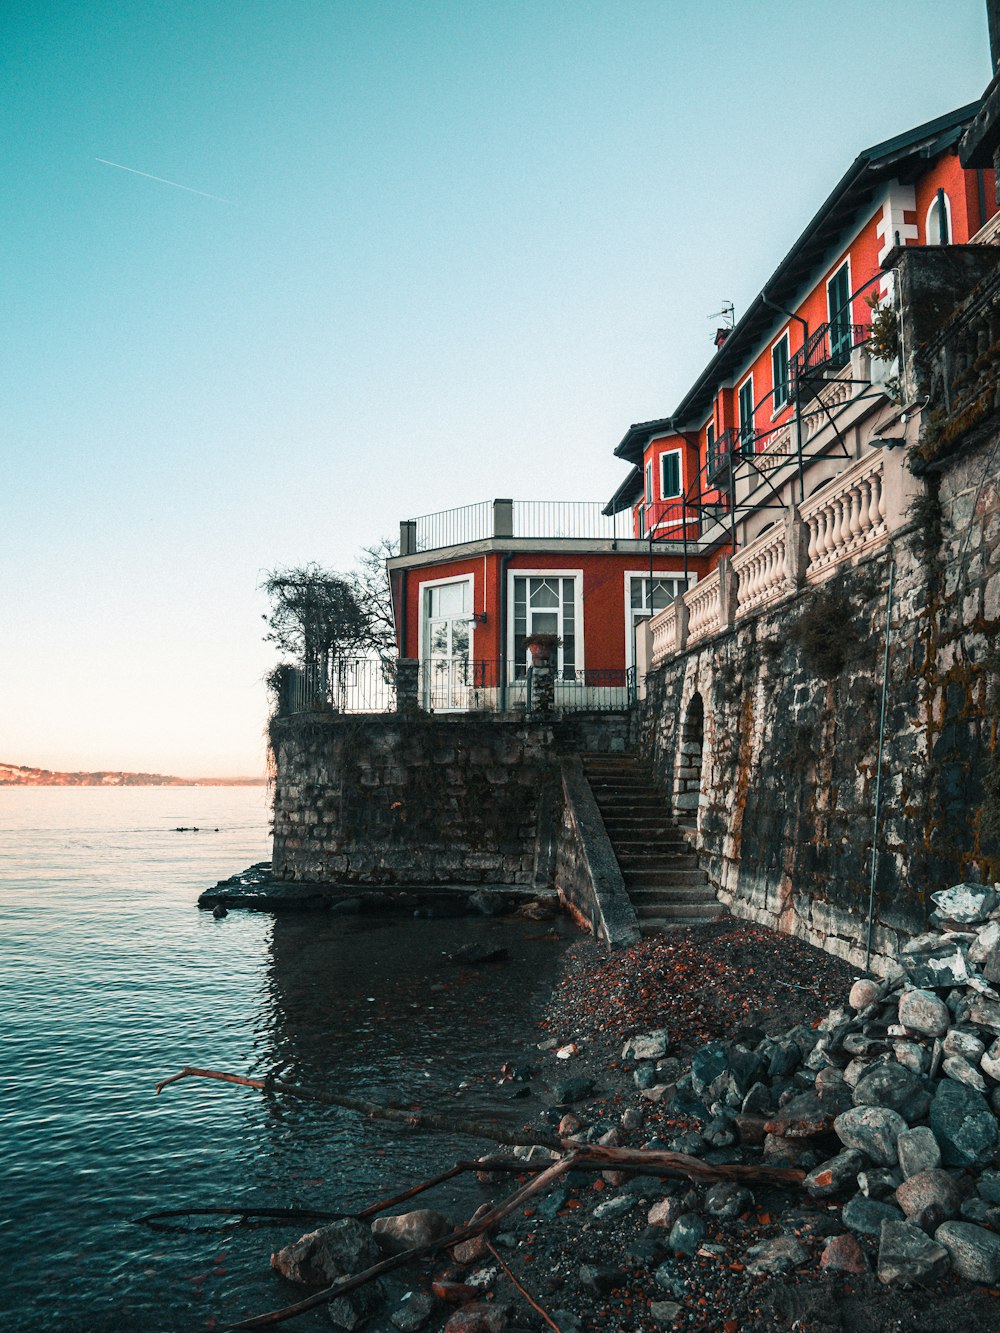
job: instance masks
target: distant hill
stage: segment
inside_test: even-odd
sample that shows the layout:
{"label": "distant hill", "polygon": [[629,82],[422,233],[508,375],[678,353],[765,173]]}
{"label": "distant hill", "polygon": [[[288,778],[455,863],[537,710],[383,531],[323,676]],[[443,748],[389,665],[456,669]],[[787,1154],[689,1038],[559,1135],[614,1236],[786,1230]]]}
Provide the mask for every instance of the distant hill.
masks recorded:
{"label": "distant hill", "polygon": [[103,786],[126,787],[149,786],[184,787],[256,786],[267,785],[264,777],[250,777],[188,778],[151,773],[115,771],[79,772],[60,772],[37,768],[0,763],[0,786]]}

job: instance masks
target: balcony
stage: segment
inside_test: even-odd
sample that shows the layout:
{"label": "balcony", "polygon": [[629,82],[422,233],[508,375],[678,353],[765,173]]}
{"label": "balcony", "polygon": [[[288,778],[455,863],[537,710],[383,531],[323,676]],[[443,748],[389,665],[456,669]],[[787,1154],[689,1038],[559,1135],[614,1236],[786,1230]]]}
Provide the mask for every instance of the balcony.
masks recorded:
{"label": "balcony", "polygon": [[853,323],[837,320],[823,325],[809,338],[804,347],[794,354],[789,363],[790,383],[801,404],[815,398],[820,392],[831,376],[843,371],[849,365],[853,351],[866,345],[871,336],[871,323]]}
{"label": "balcony", "polygon": [[493,539],[591,540],[618,541],[634,538],[632,511],[627,509],[609,517],[602,512],[604,505],[599,501],[520,501],[498,499],[436,512],[400,522],[400,556],[415,555]]}

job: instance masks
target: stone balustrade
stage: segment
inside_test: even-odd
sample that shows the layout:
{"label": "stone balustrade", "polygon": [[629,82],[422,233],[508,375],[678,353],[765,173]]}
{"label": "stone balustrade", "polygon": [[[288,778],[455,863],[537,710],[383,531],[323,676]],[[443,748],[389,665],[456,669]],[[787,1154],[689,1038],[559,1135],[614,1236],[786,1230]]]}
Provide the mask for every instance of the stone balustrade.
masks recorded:
{"label": "stone balustrade", "polygon": [[854,465],[802,505],[801,518],[808,528],[808,554],[807,579],[812,582],[819,581],[830,567],[856,555],[864,548],[876,545],[887,535],[884,455],[881,451]]}
{"label": "stone balustrade", "polygon": [[684,594],[683,600],[688,609],[687,643],[693,643],[719,631],[723,625],[721,613],[720,582],[719,572],[717,568]]}
{"label": "stone balustrade", "polygon": [[713,572],[650,620],[651,669],[700,640],[728,629],[749,614],[791,595],[805,584],[822,582],[839,567],[875,550],[904,523],[917,488],[900,450],[898,457],[878,449],[855,463],[797,508],[787,509],[785,520],[771,528],[732,558],[724,558]]}
{"label": "stone balustrade", "polygon": [[750,546],[736,555],[732,561],[732,569],[738,580],[737,588],[736,617],[739,618],[752,610],[784,595],[794,588],[786,557],[786,527],[782,524],[771,529]]}

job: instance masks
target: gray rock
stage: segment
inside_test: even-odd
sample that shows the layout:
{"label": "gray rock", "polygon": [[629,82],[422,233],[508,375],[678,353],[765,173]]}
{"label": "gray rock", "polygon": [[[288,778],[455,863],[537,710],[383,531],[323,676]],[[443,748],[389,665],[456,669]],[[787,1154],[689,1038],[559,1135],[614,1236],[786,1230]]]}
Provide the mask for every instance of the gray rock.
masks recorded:
{"label": "gray rock", "polygon": [[647,1216],[647,1225],[655,1227],[663,1228],[669,1231],[681,1216],[690,1210],[685,1201],[679,1197],[669,1197],[657,1201],[650,1209]]}
{"label": "gray rock", "polygon": [[856,1150],[849,1149],[823,1162],[807,1175],[803,1183],[810,1194],[817,1198],[824,1198],[836,1194],[853,1185],[866,1162],[864,1154]]}
{"label": "gray rock", "polygon": [[867,1008],[878,1000],[880,993],[880,987],[878,983],[866,978],[862,978],[855,982],[851,989],[848,1002],[855,1011],[860,1011]]}
{"label": "gray rock", "polygon": [[931,894],[931,898],[935,903],[941,916],[962,925],[978,924],[986,921],[990,914],[1000,903],[1000,896],[990,886],[968,882],[963,882],[945,890],[941,890]]}
{"label": "gray rock", "polygon": [[352,1218],[344,1218],[304,1235],[288,1246],[272,1254],[271,1267],[290,1280],[307,1285],[328,1286],[339,1278],[362,1270],[377,1261],[378,1255],[367,1226]]}
{"label": "gray rock", "polygon": [[703,1096],[708,1088],[728,1070],[728,1055],[722,1043],[712,1043],[699,1049],[692,1058],[690,1074],[692,1083],[692,1088],[696,1096]]}
{"label": "gray rock", "polygon": [[989,1203],[979,1197],[973,1197],[962,1201],[960,1212],[961,1219],[996,1231],[1000,1230],[1000,1205]]}
{"label": "gray rock", "polygon": [[897,1143],[899,1134],[907,1129],[907,1123],[899,1113],[887,1108],[866,1105],[851,1108],[838,1116],[834,1122],[834,1129],[844,1146],[863,1152],[875,1165],[892,1166],[897,1162]]}
{"label": "gray rock", "polygon": [[900,1168],[905,1179],[922,1172],[937,1169],[941,1164],[941,1151],[933,1132],[926,1126],[917,1126],[901,1133],[897,1141],[897,1150]]}
{"label": "gray rock", "polygon": [[595,1294],[604,1296],[611,1291],[624,1285],[628,1279],[624,1271],[609,1266],[584,1264],[579,1268],[579,1280],[581,1285]]}
{"label": "gray rock", "polygon": [[893,1203],[876,1200],[857,1193],[844,1206],[842,1212],[843,1223],[852,1231],[862,1234],[879,1236],[884,1222],[901,1222],[905,1219],[902,1211]]}
{"label": "gray rock", "polygon": [[916,1174],[905,1180],[896,1191],[896,1200],[908,1221],[928,1232],[934,1232],[941,1223],[959,1215],[961,1199],[957,1187],[951,1177],[942,1169],[930,1169]]}
{"label": "gray rock", "polygon": [[448,1220],[441,1213],[428,1209],[418,1209],[403,1214],[376,1218],[372,1224],[371,1231],[377,1245],[387,1254],[397,1254],[420,1245],[427,1244],[448,1234],[452,1227]]}
{"label": "gray rock", "polygon": [[865,1197],[875,1200],[883,1200],[895,1195],[895,1191],[902,1182],[902,1176],[898,1170],[880,1167],[873,1167],[859,1173],[857,1179],[859,1189]]}
{"label": "gray rock", "polygon": [[669,1150],[691,1156],[699,1157],[704,1156],[707,1145],[701,1134],[693,1130],[689,1130],[677,1135],[669,1141]]}
{"label": "gray rock", "polygon": [[884,1285],[926,1286],[936,1282],[946,1274],[950,1265],[949,1253],[944,1246],[910,1223],[888,1221],[882,1226],[878,1259],[878,1278]]}
{"label": "gray rock", "polygon": [[329,1320],[333,1327],[341,1330],[345,1333],[352,1333],[363,1325],[378,1308],[384,1298],[384,1288],[381,1282],[376,1281],[343,1296],[335,1298],[326,1308]]}
{"label": "gray rock", "polygon": [[666,1055],[669,1048],[669,1036],[666,1029],[657,1029],[648,1033],[635,1036],[625,1043],[622,1052],[622,1060],[656,1060]]}
{"label": "gray rock", "polygon": [[945,1057],[960,1056],[972,1063],[978,1063],[985,1049],[985,1045],[974,1029],[956,1027],[949,1029],[942,1043],[942,1049]]}
{"label": "gray rock", "polygon": [[556,1086],[554,1091],[557,1104],[561,1106],[569,1105],[587,1099],[593,1092],[596,1085],[593,1079],[585,1077],[577,1077],[568,1080]]}
{"label": "gray rock", "polygon": [[899,1005],[899,1022],[907,1028],[931,1037],[943,1036],[951,1024],[951,1016],[947,1007],[940,998],[929,991],[921,989],[914,989],[903,993]]}
{"label": "gray rock", "polygon": [[977,1188],[980,1197],[991,1203],[1000,1204],[1000,1169],[986,1168],[980,1175]]}
{"label": "gray rock", "polygon": [[1000,1083],[1000,1037],[990,1045],[989,1050],[985,1050],[980,1058],[980,1069],[993,1080]]}
{"label": "gray rock", "polygon": [[617,1220],[629,1213],[637,1202],[636,1197],[627,1195],[619,1195],[599,1203],[593,1210],[592,1216],[595,1221],[604,1222]]}
{"label": "gray rock", "polygon": [[782,1273],[799,1266],[808,1260],[808,1252],[794,1236],[779,1236],[773,1239],[765,1240],[753,1246],[748,1250],[746,1268],[749,1273]]}
{"label": "gray rock", "polygon": [[681,1216],[675,1223],[671,1229],[668,1244],[671,1251],[691,1256],[695,1254],[706,1234],[706,1226],[702,1219],[695,1213],[690,1212]]}
{"label": "gray rock", "polygon": [[930,1125],[941,1147],[944,1166],[969,1166],[984,1165],[991,1160],[997,1144],[997,1119],[983,1095],[975,1090],[950,1080],[945,1080],[940,1083],[930,1108]]}
{"label": "gray rock", "polygon": [[786,1039],[777,1041],[771,1051],[768,1064],[768,1078],[772,1081],[786,1077],[795,1071],[802,1062],[802,1053],[798,1044],[794,1040]]}
{"label": "gray rock", "polygon": [[415,1290],[406,1293],[401,1299],[399,1306],[390,1317],[392,1325],[404,1333],[414,1333],[425,1325],[433,1312],[435,1304],[434,1298],[427,1293]]}
{"label": "gray rock", "polygon": [[633,1072],[633,1080],[636,1087],[641,1091],[657,1086],[659,1081],[655,1066],[651,1061],[639,1065]]}
{"label": "gray rock", "polygon": [[993,1286],[1000,1283],[1000,1235],[968,1222],[956,1221],[946,1221],[935,1231],[935,1240],[949,1252],[952,1265],[957,1273],[968,1280]]}
{"label": "gray rock", "polygon": [[932,1097],[920,1076],[912,1071],[894,1062],[876,1065],[858,1081],[853,1094],[853,1104],[886,1107],[899,1113],[909,1124],[926,1116]]}
{"label": "gray rock", "polygon": [[686,1294],[686,1281],[679,1265],[674,1261],[669,1261],[659,1265],[654,1274],[654,1279],[659,1287],[679,1299]]}
{"label": "gray rock", "polygon": [[897,1063],[917,1074],[926,1072],[930,1063],[930,1056],[928,1050],[917,1042],[908,1040],[895,1040],[892,1046],[893,1053]]}
{"label": "gray rock", "polygon": [[750,1089],[744,1098],[740,1108],[744,1114],[758,1114],[772,1107],[772,1095],[770,1090],[764,1082],[757,1082]]}
{"label": "gray rock", "polygon": [[709,1215],[725,1220],[734,1220],[754,1205],[753,1194],[746,1188],[731,1182],[721,1182],[712,1186],[706,1194],[704,1204],[705,1210]]}
{"label": "gray rock", "polygon": [[983,1075],[968,1060],[961,1056],[953,1055],[944,1059],[942,1069],[946,1077],[982,1092],[986,1091],[987,1085]]}
{"label": "gray rock", "polygon": [[966,1019],[978,1027],[984,1028],[994,1036],[1000,1036],[1000,1001],[981,996],[971,998],[964,1011]]}
{"label": "gray rock", "polygon": [[670,1301],[652,1301],[649,1307],[650,1314],[655,1323],[666,1328],[672,1327],[677,1317],[681,1312],[682,1308],[680,1304]]}
{"label": "gray rock", "polygon": [[[1000,950],[1000,920],[992,920],[978,928],[975,941],[969,946],[968,955],[970,962],[981,968],[997,955]],[[997,978],[987,978],[993,981]]]}

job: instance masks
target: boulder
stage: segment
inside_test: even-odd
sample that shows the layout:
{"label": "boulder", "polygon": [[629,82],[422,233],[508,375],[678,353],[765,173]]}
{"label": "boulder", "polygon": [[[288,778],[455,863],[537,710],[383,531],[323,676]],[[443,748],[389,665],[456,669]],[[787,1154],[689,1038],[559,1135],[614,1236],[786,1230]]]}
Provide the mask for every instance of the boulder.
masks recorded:
{"label": "boulder", "polygon": [[982,1092],[986,1091],[987,1085],[983,1075],[964,1057],[957,1055],[953,1055],[944,1059],[942,1066],[942,1071],[946,1077]]}
{"label": "boulder", "polygon": [[944,1036],[951,1024],[951,1016],[945,1003],[930,991],[921,989],[913,989],[903,993],[899,1005],[899,1022],[908,1029],[932,1037]]}
{"label": "boulder", "polygon": [[783,1235],[772,1239],[765,1240],[751,1247],[747,1252],[746,1261],[747,1271],[751,1273],[782,1273],[799,1266],[808,1261],[808,1252],[794,1236]]}
{"label": "boulder", "polygon": [[428,1209],[418,1209],[403,1214],[376,1218],[372,1224],[371,1231],[376,1243],[383,1252],[390,1254],[398,1254],[410,1249],[436,1241],[449,1233],[453,1229],[450,1223],[441,1213]]}
{"label": "boulder", "polygon": [[397,1308],[390,1317],[391,1324],[402,1333],[416,1333],[425,1326],[434,1311],[435,1301],[430,1294],[420,1291],[408,1291],[403,1295]]}
{"label": "boulder", "polygon": [[950,1265],[949,1253],[944,1246],[910,1223],[887,1221],[882,1227],[878,1259],[878,1277],[882,1284],[924,1287],[936,1282],[946,1274]]}
{"label": "boulder", "polygon": [[830,1238],[827,1242],[820,1259],[820,1268],[824,1270],[857,1274],[869,1272],[868,1260],[860,1244],[853,1235],[846,1233]]}
{"label": "boulder", "polygon": [[853,1187],[866,1162],[864,1154],[856,1150],[849,1149],[823,1162],[807,1175],[803,1183],[805,1187],[813,1197],[824,1198],[836,1194],[849,1187]]}
{"label": "boulder", "polygon": [[998,1135],[997,1119],[983,1095],[974,1089],[947,1079],[940,1083],[930,1108],[930,1126],[941,1148],[943,1165],[948,1166],[982,1166],[990,1161],[996,1148]]}
{"label": "boulder", "polygon": [[986,1168],[980,1175],[977,1188],[979,1196],[988,1202],[1000,1205],[1000,1169]]}
{"label": "boulder", "polygon": [[695,1213],[689,1212],[682,1215],[671,1228],[668,1245],[672,1252],[693,1256],[697,1251],[706,1234],[705,1222]]}
{"label": "boulder", "polygon": [[945,1057],[960,1056],[972,1063],[978,1063],[985,1050],[985,1044],[974,1029],[969,1028],[953,1027],[947,1032],[942,1044],[942,1050]]}
{"label": "boulder", "polygon": [[961,1199],[957,1187],[951,1177],[942,1169],[930,1169],[916,1174],[905,1180],[896,1191],[896,1200],[908,1221],[928,1232],[934,1232],[941,1223],[959,1215]]}
{"label": "boulder", "polygon": [[877,1106],[864,1105],[854,1107],[840,1114],[834,1122],[833,1128],[846,1147],[863,1152],[875,1165],[894,1166],[898,1160],[897,1143],[899,1135],[908,1127],[906,1121],[898,1112]]}
{"label": "boulder", "polygon": [[312,1286],[327,1287],[340,1278],[363,1270],[376,1262],[379,1257],[368,1227],[354,1218],[343,1218],[307,1234],[271,1255],[271,1267],[292,1281]]}
{"label": "boulder", "polygon": [[843,1224],[852,1231],[862,1234],[876,1236],[880,1235],[884,1222],[901,1222],[905,1219],[902,1211],[893,1203],[873,1199],[857,1193],[844,1206],[842,1212]]}
{"label": "boulder", "polygon": [[985,922],[992,912],[1000,903],[1000,895],[991,886],[964,882],[947,889],[938,891],[930,895],[942,918],[964,925],[972,925]]}
{"label": "boulder", "polygon": [[926,1126],[918,1126],[902,1132],[896,1142],[900,1168],[905,1179],[923,1172],[937,1169],[941,1164],[941,1151],[933,1132]]}
{"label": "boulder", "polygon": [[856,1106],[865,1105],[885,1107],[897,1112],[910,1124],[926,1116],[931,1100],[931,1095],[920,1076],[912,1071],[894,1062],[876,1065],[859,1080],[854,1090],[853,1101]]}
{"label": "boulder", "polygon": [[878,1000],[880,993],[880,985],[869,978],[862,978],[855,982],[851,989],[848,1002],[853,1009],[859,1012],[867,1008]]}
{"label": "boulder", "polygon": [[731,1182],[721,1182],[712,1186],[705,1195],[704,1205],[705,1211],[711,1216],[724,1220],[734,1220],[753,1206],[754,1201],[752,1193],[746,1188]]}
{"label": "boulder", "polygon": [[1000,1284],[1000,1235],[968,1222],[960,1221],[946,1221],[935,1231],[935,1240],[945,1248],[950,1256],[952,1265],[957,1273],[968,1280],[993,1286]]}
{"label": "boulder", "polygon": [[635,1036],[625,1043],[622,1052],[622,1059],[635,1061],[644,1060],[656,1060],[666,1055],[669,1048],[669,1037],[666,1029],[657,1029],[648,1033]]}

